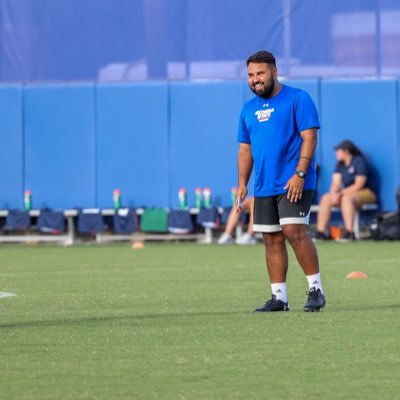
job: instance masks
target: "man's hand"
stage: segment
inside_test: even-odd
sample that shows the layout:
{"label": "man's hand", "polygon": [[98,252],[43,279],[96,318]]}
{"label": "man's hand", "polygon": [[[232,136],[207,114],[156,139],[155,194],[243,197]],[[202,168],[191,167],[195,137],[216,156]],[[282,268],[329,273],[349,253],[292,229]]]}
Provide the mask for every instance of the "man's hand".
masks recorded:
{"label": "man's hand", "polygon": [[238,214],[241,210],[243,201],[244,201],[246,197],[248,192],[247,187],[243,185],[239,185],[239,186],[236,193],[236,211]]}
{"label": "man's hand", "polygon": [[295,202],[295,203],[302,198],[303,189],[304,185],[304,178],[300,178],[299,176],[295,175],[293,175],[288,181],[284,189],[288,189],[287,198],[288,198],[290,202]]}

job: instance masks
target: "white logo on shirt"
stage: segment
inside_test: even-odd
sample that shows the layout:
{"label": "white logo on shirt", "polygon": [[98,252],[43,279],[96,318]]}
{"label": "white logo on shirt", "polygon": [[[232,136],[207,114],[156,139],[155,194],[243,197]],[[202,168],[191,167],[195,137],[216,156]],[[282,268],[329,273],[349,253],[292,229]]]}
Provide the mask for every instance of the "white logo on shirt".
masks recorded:
{"label": "white logo on shirt", "polygon": [[263,122],[267,121],[271,118],[271,114],[274,112],[274,108],[268,108],[270,109],[260,110],[256,111],[255,114],[256,115],[259,122]]}

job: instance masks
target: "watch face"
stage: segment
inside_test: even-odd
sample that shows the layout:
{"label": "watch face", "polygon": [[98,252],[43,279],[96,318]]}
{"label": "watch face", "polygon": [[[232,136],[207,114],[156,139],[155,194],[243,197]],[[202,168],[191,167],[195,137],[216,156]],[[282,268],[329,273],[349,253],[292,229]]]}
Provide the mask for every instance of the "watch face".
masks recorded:
{"label": "watch face", "polygon": [[296,173],[300,178],[304,178],[305,177],[305,173],[302,171],[296,171]]}

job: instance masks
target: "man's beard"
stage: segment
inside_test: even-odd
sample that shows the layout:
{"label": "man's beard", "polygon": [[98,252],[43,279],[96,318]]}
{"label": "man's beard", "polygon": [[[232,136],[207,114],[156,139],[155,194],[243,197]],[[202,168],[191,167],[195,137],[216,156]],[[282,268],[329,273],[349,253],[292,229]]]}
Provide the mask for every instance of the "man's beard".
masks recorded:
{"label": "man's beard", "polygon": [[253,92],[256,95],[263,98],[270,98],[273,93],[275,86],[275,82],[272,78],[269,86],[265,86],[264,85],[263,90],[261,93],[255,89],[251,86],[250,87],[250,88]]}

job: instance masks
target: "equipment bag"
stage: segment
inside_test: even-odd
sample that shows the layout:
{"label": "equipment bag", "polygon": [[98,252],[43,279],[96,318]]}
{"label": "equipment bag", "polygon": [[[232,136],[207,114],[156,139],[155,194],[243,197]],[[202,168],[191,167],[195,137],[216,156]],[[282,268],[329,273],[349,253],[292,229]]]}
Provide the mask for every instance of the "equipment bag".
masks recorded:
{"label": "equipment bag", "polygon": [[179,234],[185,234],[189,233],[194,230],[192,218],[190,213],[188,210],[176,209],[171,209],[168,218],[168,229],[170,233]]}
{"label": "equipment bag", "polygon": [[113,217],[113,229],[114,233],[119,234],[132,234],[136,230],[137,222],[137,217],[135,209],[131,208],[119,208]]}
{"label": "equipment bag", "polygon": [[208,208],[204,208],[200,209],[199,213],[197,216],[197,224],[204,226],[202,227],[211,228],[215,228],[220,225],[219,224],[220,220],[219,218],[218,209],[215,207],[212,207]]}
{"label": "equipment bag", "polygon": [[159,232],[164,233],[168,232],[168,218],[169,210],[162,208],[151,208],[147,209],[144,209],[143,213],[140,219],[140,230],[143,232]]}
{"label": "equipment bag", "polygon": [[400,240],[400,211],[395,212],[391,212],[381,213],[377,215],[370,225],[370,230],[372,239],[377,240]]}

